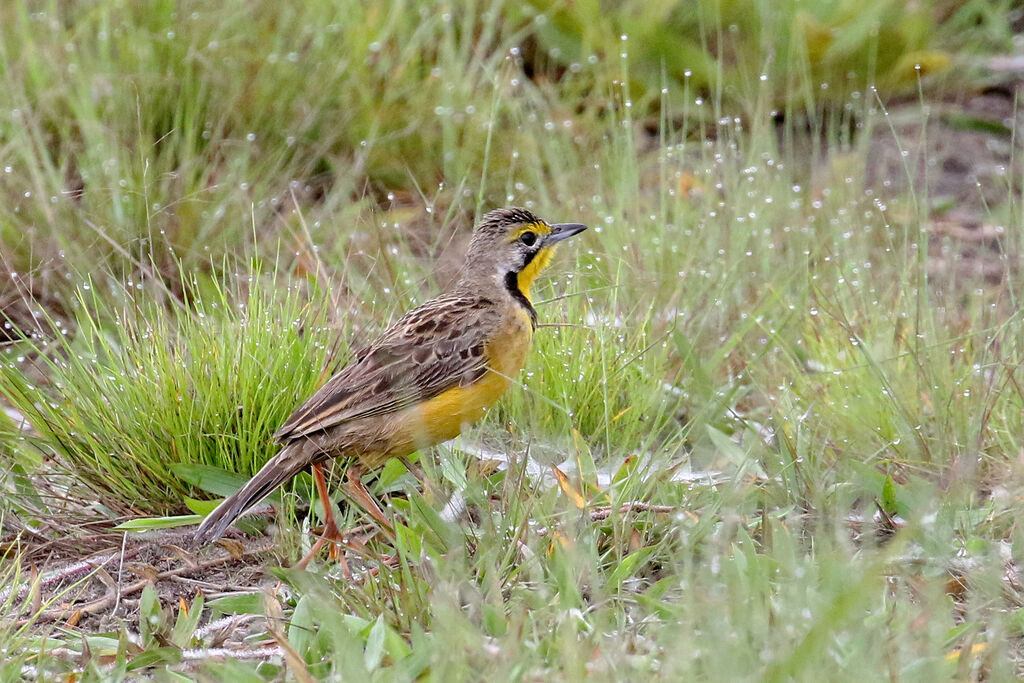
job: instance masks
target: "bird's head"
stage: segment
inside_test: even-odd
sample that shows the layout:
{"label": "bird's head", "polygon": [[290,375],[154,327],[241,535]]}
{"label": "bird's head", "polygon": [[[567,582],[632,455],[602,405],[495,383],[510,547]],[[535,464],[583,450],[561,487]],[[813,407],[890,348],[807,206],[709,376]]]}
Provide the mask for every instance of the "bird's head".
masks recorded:
{"label": "bird's head", "polygon": [[559,242],[586,229],[585,225],[577,223],[549,224],[524,208],[503,208],[488,212],[475,229],[468,252],[461,282],[462,286],[471,286],[493,278],[509,287],[513,286],[531,301],[530,288],[537,275],[549,265]]}

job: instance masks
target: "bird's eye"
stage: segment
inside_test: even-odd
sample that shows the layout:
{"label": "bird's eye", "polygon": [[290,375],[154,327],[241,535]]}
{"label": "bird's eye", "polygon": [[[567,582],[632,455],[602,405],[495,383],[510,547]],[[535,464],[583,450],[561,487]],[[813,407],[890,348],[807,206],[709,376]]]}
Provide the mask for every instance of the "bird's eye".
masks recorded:
{"label": "bird's eye", "polygon": [[532,246],[536,243],[537,239],[536,233],[528,231],[522,234],[519,238],[521,242],[527,246]]}

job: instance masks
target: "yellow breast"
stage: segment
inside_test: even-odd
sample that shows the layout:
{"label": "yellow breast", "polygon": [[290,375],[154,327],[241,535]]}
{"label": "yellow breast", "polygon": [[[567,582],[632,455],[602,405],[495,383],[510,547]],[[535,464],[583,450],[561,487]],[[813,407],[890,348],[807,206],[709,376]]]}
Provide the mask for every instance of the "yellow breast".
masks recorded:
{"label": "yellow breast", "polygon": [[418,413],[415,441],[420,448],[439,443],[457,436],[465,426],[474,423],[482,418],[487,408],[495,403],[521,369],[532,342],[532,326],[530,317],[526,311],[517,307],[505,326],[484,348],[489,370],[481,379],[469,386],[452,388],[415,408]]}

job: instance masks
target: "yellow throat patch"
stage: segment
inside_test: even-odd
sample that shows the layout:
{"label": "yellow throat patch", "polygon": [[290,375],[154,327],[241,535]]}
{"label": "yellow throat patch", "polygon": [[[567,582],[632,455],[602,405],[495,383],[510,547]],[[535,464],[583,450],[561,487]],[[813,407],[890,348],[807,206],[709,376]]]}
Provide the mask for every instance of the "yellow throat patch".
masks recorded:
{"label": "yellow throat patch", "polygon": [[532,297],[530,289],[535,279],[550,263],[556,251],[556,246],[552,245],[541,249],[532,260],[518,275],[517,281],[519,289],[527,299],[532,303]]}
{"label": "yellow throat patch", "polygon": [[[532,305],[531,287],[536,278],[550,263],[556,251],[556,245],[541,248],[527,266],[517,276],[517,287]],[[551,233],[551,228],[547,223],[541,222],[523,226],[510,235],[507,241],[512,242],[518,239],[523,234],[527,232],[534,232],[542,237]]]}

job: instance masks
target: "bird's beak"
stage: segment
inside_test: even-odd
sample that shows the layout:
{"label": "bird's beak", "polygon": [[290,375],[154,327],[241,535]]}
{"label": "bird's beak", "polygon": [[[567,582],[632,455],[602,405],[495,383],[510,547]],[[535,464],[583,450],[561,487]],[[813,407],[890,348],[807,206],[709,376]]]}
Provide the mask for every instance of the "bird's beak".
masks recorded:
{"label": "bird's beak", "polygon": [[548,246],[556,243],[573,236],[587,229],[587,226],[579,223],[564,223],[551,225],[551,232],[544,237],[544,246]]}

